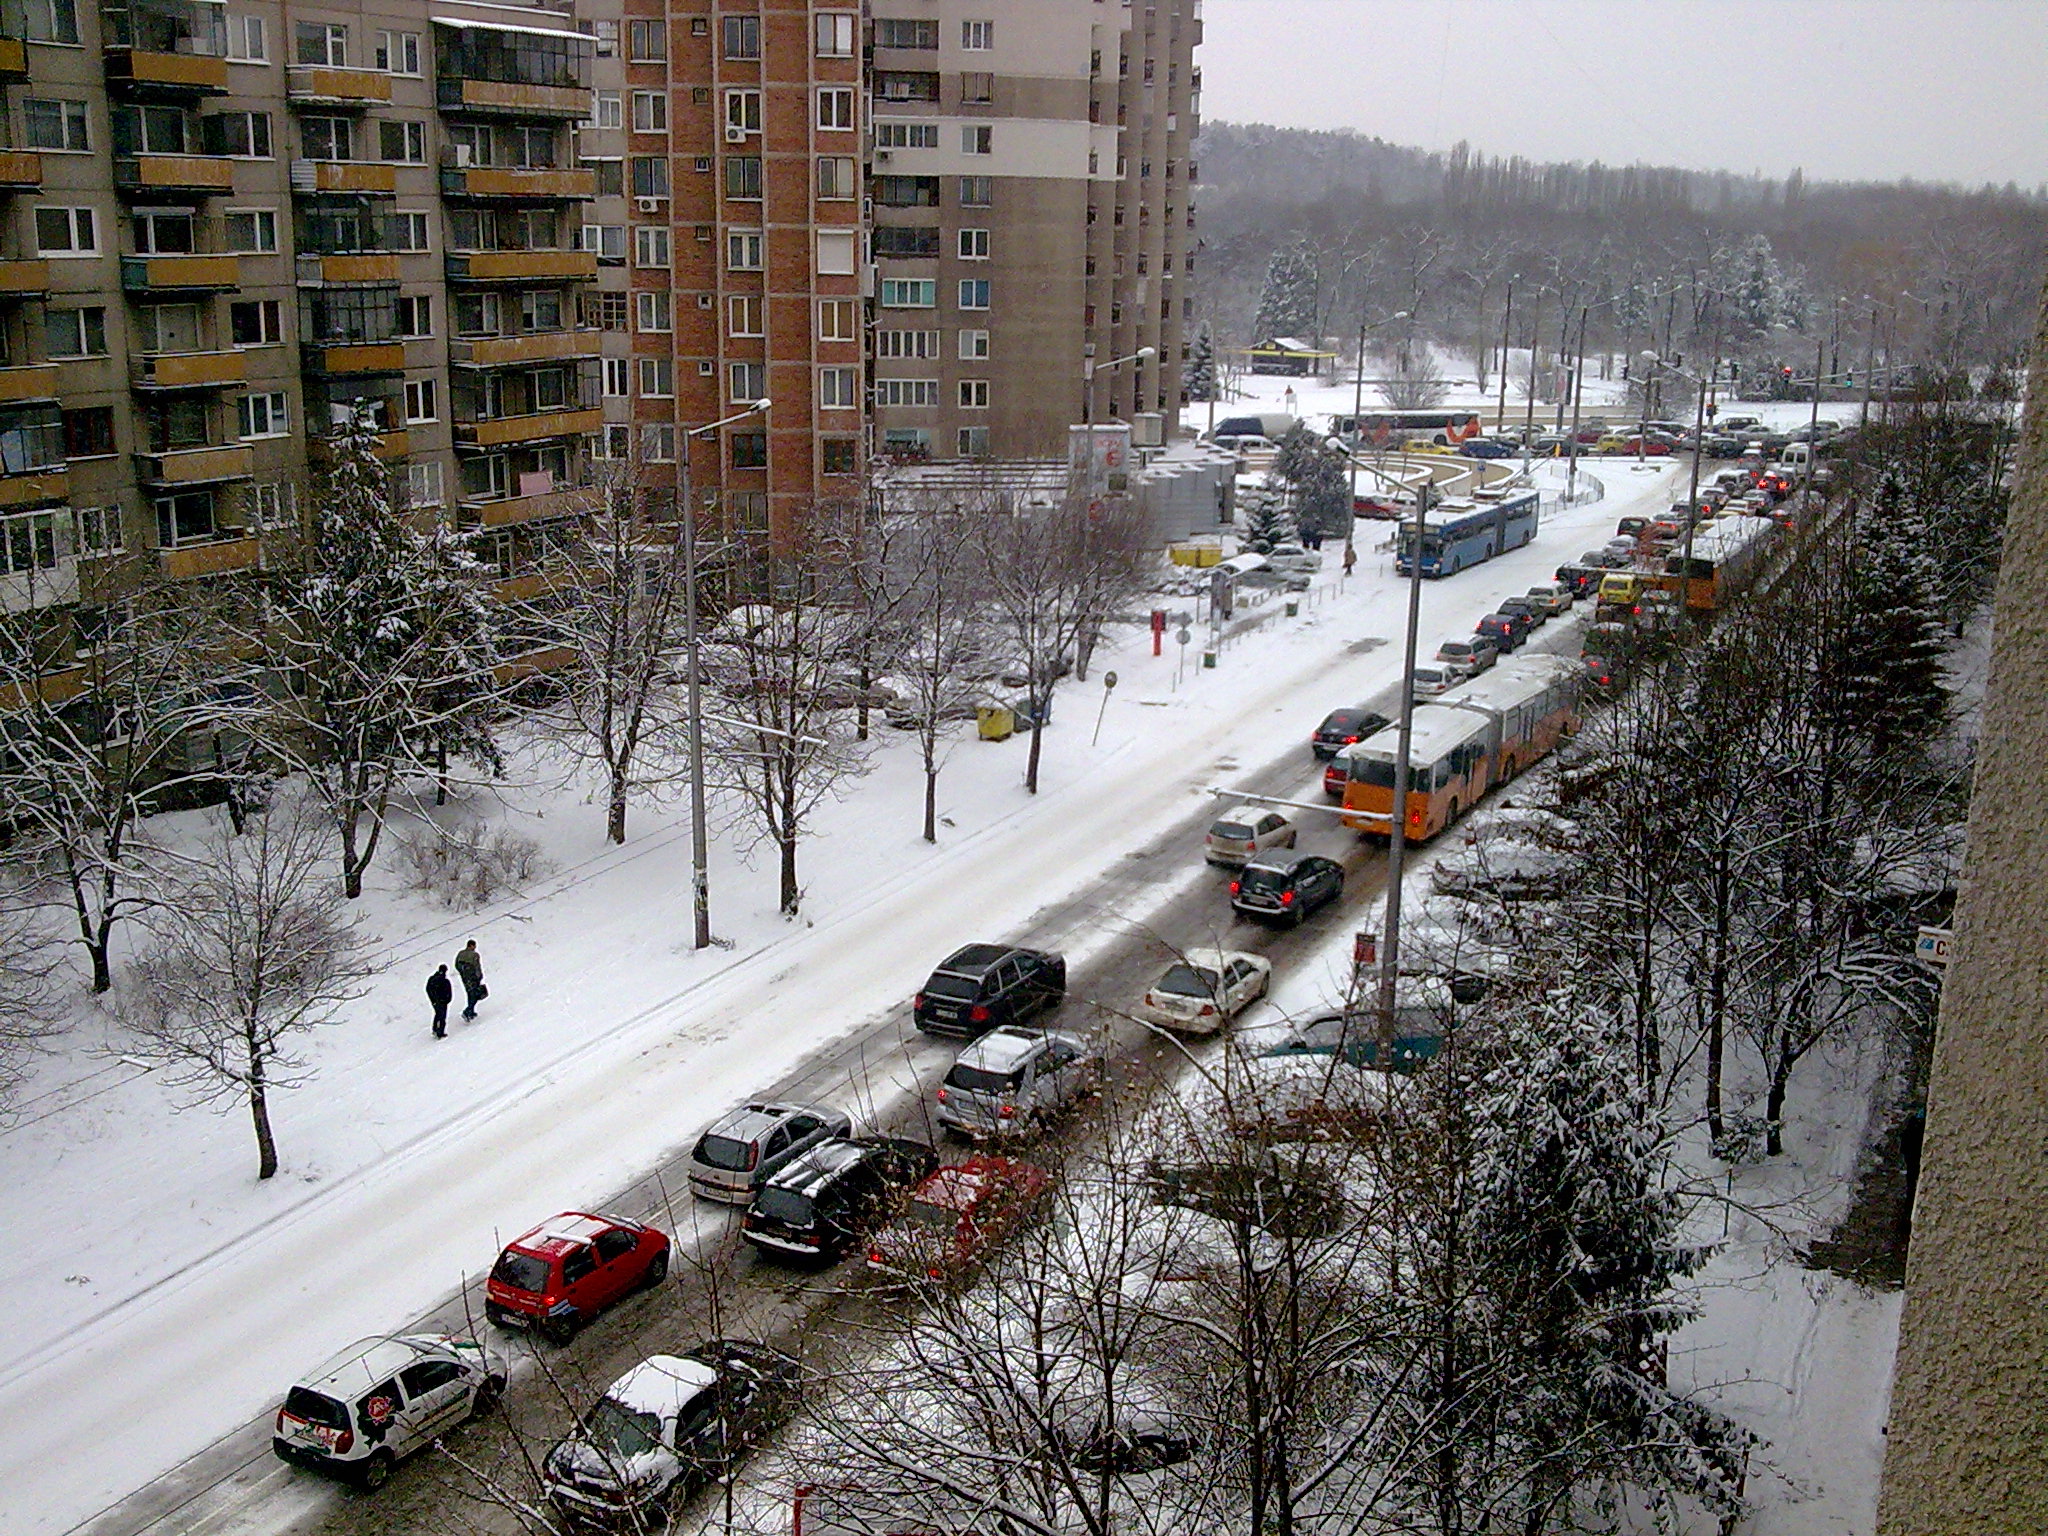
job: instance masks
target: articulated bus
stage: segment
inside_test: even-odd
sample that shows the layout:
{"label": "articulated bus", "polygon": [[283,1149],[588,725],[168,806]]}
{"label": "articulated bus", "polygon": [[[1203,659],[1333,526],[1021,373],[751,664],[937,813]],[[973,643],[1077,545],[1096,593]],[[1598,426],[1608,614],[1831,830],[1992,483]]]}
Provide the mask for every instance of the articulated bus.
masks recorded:
{"label": "articulated bus", "polygon": [[[1454,822],[1494,786],[1504,783],[1551,751],[1563,736],[1578,728],[1578,693],[1585,673],[1583,663],[1568,657],[1548,655],[1503,660],[1480,678],[1413,709],[1405,837],[1418,842],[1429,840]],[[1350,767],[1343,803],[1343,824],[1366,833],[1389,834],[1399,727],[1390,726],[1344,753]]]}
{"label": "articulated bus", "polygon": [[1333,416],[1331,431],[1340,438],[1354,440],[1360,447],[1387,447],[1409,436],[1428,435],[1437,444],[1453,447],[1482,432],[1480,413],[1474,410],[1440,409],[1370,411],[1358,416],[1343,414]]}
{"label": "articulated bus", "polygon": [[[1421,566],[1423,576],[1433,578],[1453,573],[1529,543],[1537,533],[1540,493],[1529,489],[1495,500],[1448,500],[1431,508],[1424,521]],[[1412,520],[1403,524],[1397,536],[1396,570],[1407,576],[1415,535]]]}
{"label": "articulated bus", "polygon": [[1681,594],[1685,608],[1702,613],[1716,612],[1753,580],[1760,564],[1781,531],[1778,523],[1767,517],[1723,516],[1694,530],[1689,561],[1683,547],[1667,556],[1664,575],[1653,579],[1651,585]]}

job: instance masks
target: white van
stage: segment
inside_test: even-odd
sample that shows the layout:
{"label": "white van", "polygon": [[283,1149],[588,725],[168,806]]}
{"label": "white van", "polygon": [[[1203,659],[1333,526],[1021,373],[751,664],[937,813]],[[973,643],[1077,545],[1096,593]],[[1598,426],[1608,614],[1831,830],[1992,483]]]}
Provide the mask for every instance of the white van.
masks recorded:
{"label": "white van", "polygon": [[399,1460],[425,1446],[462,1420],[491,1412],[506,1384],[506,1364],[477,1343],[456,1337],[415,1335],[362,1340],[332,1357],[291,1388],[275,1418],[273,1448],[279,1458],[293,1464],[347,1476],[368,1492],[382,1486]]}
{"label": "white van", "polygon": [[1778,467],[1785,469],[1804,470],[1814,459],[1813,445],[1803,442],[1794,442],[1787,445],[1780,450],[1777,462]]}

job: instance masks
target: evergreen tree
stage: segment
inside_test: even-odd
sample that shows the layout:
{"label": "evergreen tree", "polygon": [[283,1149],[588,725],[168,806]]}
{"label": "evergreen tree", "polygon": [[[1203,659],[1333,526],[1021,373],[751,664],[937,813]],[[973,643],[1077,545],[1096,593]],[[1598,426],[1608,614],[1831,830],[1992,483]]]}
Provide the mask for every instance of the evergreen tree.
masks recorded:
{"label": "evergreen tree", "polygon": [[1352,515],[1348,477],[1342,456],[1330,447],[1321,435],[1304,425],[1297,425],[1281,439],[1272,474],[1286,487],[1295,522],[1302,531],[1325,537],[1342,538],[1350,526]]}
{"label": "evergreen tree", "polygon": [[1188,399],[1192,401],[1212,401],[1220,398],[1219,383],[1210,328],[1205,322],[1191,345],[1183,376]]}
{"label": "evergreen tree", "polygon": [[1314,253],[1304,241],[1276,252],[1270,260],[1255,325],[1262,339],[1285,334],[1312,339],[1318,332],[1319,275]]}
{"label": "evergreen tree", "polygon": [[1847,575],[1853,621],[1842,636],[1846,653],[1837,661],[1835,696],[1847,725],[1861,733],[1879,758],[1929,742],[1946,716],[1949,695],[1942,668],[1946,645],[1940,596],[1940,573],[1925,526],[1896,476],[1888,476],[1863,518]]}
{"label": "evergreen tree", "polygon": [[1239,490],[1236,506],[1236,519],[1241,547],[1246,551],[1266,553],[1278,544],[1294,540],[1297,535],[1296,524],[1287,509],[1287,496],[1284,489],[1270,481]]}

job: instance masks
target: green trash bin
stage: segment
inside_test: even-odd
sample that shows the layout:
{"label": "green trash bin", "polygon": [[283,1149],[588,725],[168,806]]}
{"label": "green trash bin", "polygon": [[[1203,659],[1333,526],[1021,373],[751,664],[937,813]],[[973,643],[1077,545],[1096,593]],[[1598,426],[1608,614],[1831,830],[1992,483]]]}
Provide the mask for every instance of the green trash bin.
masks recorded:
{"label": "green trash bin", "polygon": [[985,741],[1001,741],[1009,739],[1015,732],[1015,719],[1013,711],[1008,706],[977,706],[976,713],[979,738]]}

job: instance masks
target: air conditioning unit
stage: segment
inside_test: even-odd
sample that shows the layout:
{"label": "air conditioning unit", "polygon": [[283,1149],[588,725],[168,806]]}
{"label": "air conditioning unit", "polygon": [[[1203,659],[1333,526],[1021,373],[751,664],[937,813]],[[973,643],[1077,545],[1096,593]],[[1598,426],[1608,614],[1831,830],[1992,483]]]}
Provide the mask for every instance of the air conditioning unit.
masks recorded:
{"label": "air conditioning unit", "polygon": [[879,148],[874,151],[874,160],[879,163],[887,164],[893,159],[891,150],[884,148]]}
{"label": "air conditioning unit", "polygon": [[647,196],[635,197],[636,211],[645,214],[654,214],[662,211],[663,199],[659,197]]}
{"label": "air conditioning unit", "polygon": [[725,138],[727,143],[743,143],[747,136],[747,131],[743,126],[735,124],[728,124],[725,129]]}

